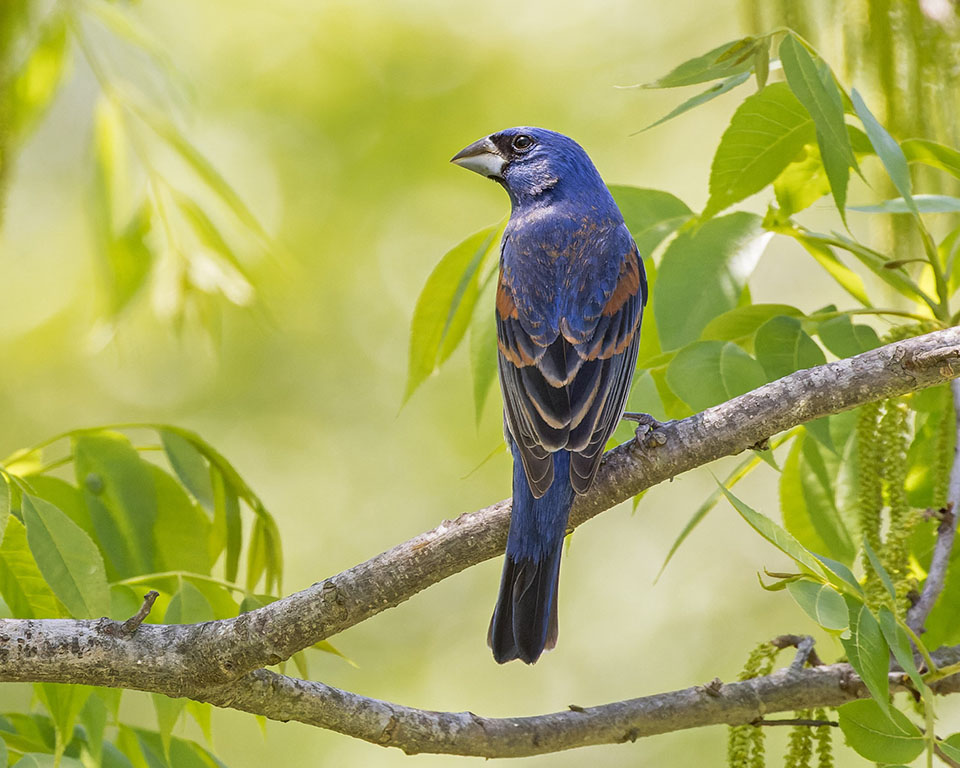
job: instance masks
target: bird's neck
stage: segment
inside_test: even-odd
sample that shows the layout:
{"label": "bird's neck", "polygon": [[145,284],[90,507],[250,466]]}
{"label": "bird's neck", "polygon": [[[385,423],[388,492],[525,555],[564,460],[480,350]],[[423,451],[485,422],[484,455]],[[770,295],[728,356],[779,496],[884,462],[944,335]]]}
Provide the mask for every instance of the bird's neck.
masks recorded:
{"label": "bird's neck", "polygon": [[557,183],[535,194],[526,194],[518,195],[510,192],[512,208],[511,219],[539,219],[554,215],[565,216],[568,211],[573,210],[580,212],[587,210],[592,211],[601,218],[611,214],[617,209],[608,190],[602,184],[578,187],[567,184]]}

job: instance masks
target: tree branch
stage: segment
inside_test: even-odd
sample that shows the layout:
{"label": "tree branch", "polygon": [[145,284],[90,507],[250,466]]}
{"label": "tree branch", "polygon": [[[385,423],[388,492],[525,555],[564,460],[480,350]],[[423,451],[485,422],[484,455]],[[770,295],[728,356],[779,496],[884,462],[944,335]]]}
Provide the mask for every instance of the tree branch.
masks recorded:
{"label": "tree branch", "polygon": [[955,379],[950,382],[951,399],[956,423],[956,442],[947,493],[947,503],[940,523],[928,573],[920,597],[907,613],[907,623],[918,635],[924,631],[923,625],[944,587],[957,527],[957,517],[960,512],[960,380]]}
{"label": "tree branch", "polygon": [[[434,583],[503,552],[509,520],[510,501],[502,501],[478,512],[465,514],[350,569],[270,605],[232,619],[193,625],[142,625],[128,638],[120,629],[124,624],[108,620],[0,620],[0,681],[83,683],[186,696],[283,720],[294,719],[403,749],[494,756],[535,754],[590,744],[622,741],[656,733],[716,723],[750,723],[766,712],[835,705],[866,694],[847,665],[782,670],[768,677],[708,690],[703,687],[535,718],[483,719],[469,713],[438,713],[402,707],[260,669],[401,602]],[[576,502],[570,521],[575,526],[653,485],[724,456],[737,454],[781,431],[807,421],[944,382],[960,374],[960,328],[951,328],[888,345],[858,356],[795,373],[691,417],[658,428],[657,448],[629,442],[608,453],[592,490]],[[960,660],[960,649],[943,649],[941,665]],[[935,683],[942,692],[957,684],[955,676]]]}

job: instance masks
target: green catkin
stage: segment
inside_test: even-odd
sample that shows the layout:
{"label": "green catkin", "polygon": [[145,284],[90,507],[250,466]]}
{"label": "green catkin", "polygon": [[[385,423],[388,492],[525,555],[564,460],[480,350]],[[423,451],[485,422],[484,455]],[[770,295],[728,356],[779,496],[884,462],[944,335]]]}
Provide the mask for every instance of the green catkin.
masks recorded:
{"label": "green catkin", "polygon": [[[877,435],[882,409],[881,402],[872,402],[861,407],[857,425],[857,443],[859,470],[859,485],[858,494],[860,531],[876,552],[881,550],[881,516],[883,505],[883,498],[881,477],[882,467],[882,456]],[[864,552],[863,557],[863,566],[866,577],[865,588],[870,596],[882,589],[878,577]]]}
{"label": "green catkin", "polygon": [[[832,745],[832,727],[828,725],[825,725],[816,727],[815,732],[818,759],[817,768],[834,768]],[[826,709],[818,709],[815,713],[815,719],[824,721],[828,720]]]}
{"label": "green catkin", "polygon": [[878,438],[883,456],[882,483],[883,499],[888,510],[889,529],[882,549],[878,553],[895,586],[897,603],[905,607],[906,595],[909,590],[909,556],[908,539],[920,517],[909,508],[906,491],[907,451],[910,437],[909,410],[902,398],[886,400],[884,412],[880,422]]}
{"label": "green catkin", "polygon": [[[731,726],[728,730],[728,747],[727,756],[729,768],[765,768],[765,735],[761,726],[745,725]],[[779,649],[767,641],[757,645],[750,654],[737,680],[742,681],[761,676],[769,675],[773,670],[774,662]]]}
{"label": "green catkin", "polygon": [[[813,753],[813,728],[806,725],[798,725],[791,729],[784,766],[786,768],[811,768],[811,760]],[[812,719],[812,710],[798,710],[795,714],[796,719]]]}

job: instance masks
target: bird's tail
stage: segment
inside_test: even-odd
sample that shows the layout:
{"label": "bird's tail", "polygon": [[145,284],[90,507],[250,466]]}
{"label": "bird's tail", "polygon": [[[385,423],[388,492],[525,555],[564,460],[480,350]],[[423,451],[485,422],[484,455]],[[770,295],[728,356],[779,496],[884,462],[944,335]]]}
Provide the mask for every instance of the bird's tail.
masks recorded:
{"label": "bird's tail", "polygon": [[553,648],[557,639],[557,595],[560,561],[566,527],[574,496],[569,474],[569,453],[563,449],[554,454],[554,480],[546,494],[537,500],[531,493],[519,455],[514,448],[513,502],[510,527],[499,595],[488,633],[488,643],[497,662],[502,663],[518,658],[529,664],[536,662],[544,650]]}

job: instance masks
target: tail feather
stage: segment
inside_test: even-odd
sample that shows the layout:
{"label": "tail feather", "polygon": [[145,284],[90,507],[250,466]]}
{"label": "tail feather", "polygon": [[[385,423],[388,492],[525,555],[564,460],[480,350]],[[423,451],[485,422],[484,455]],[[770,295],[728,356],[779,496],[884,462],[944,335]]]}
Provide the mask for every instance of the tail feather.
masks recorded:
{"label": "tail feather", "polygon": [[530,491],[519,457],[515,456],[513,510],[499,595],[488,633],[488,643],[498,664],[518,658],[529,664],[535,663],[544,650],[555,647],[558,632],[557,601],[560,562],[566,525],[574,496],[569,475],[569,453],[560,450],[554,456],[554,480],[544,497],[535,499]]}

